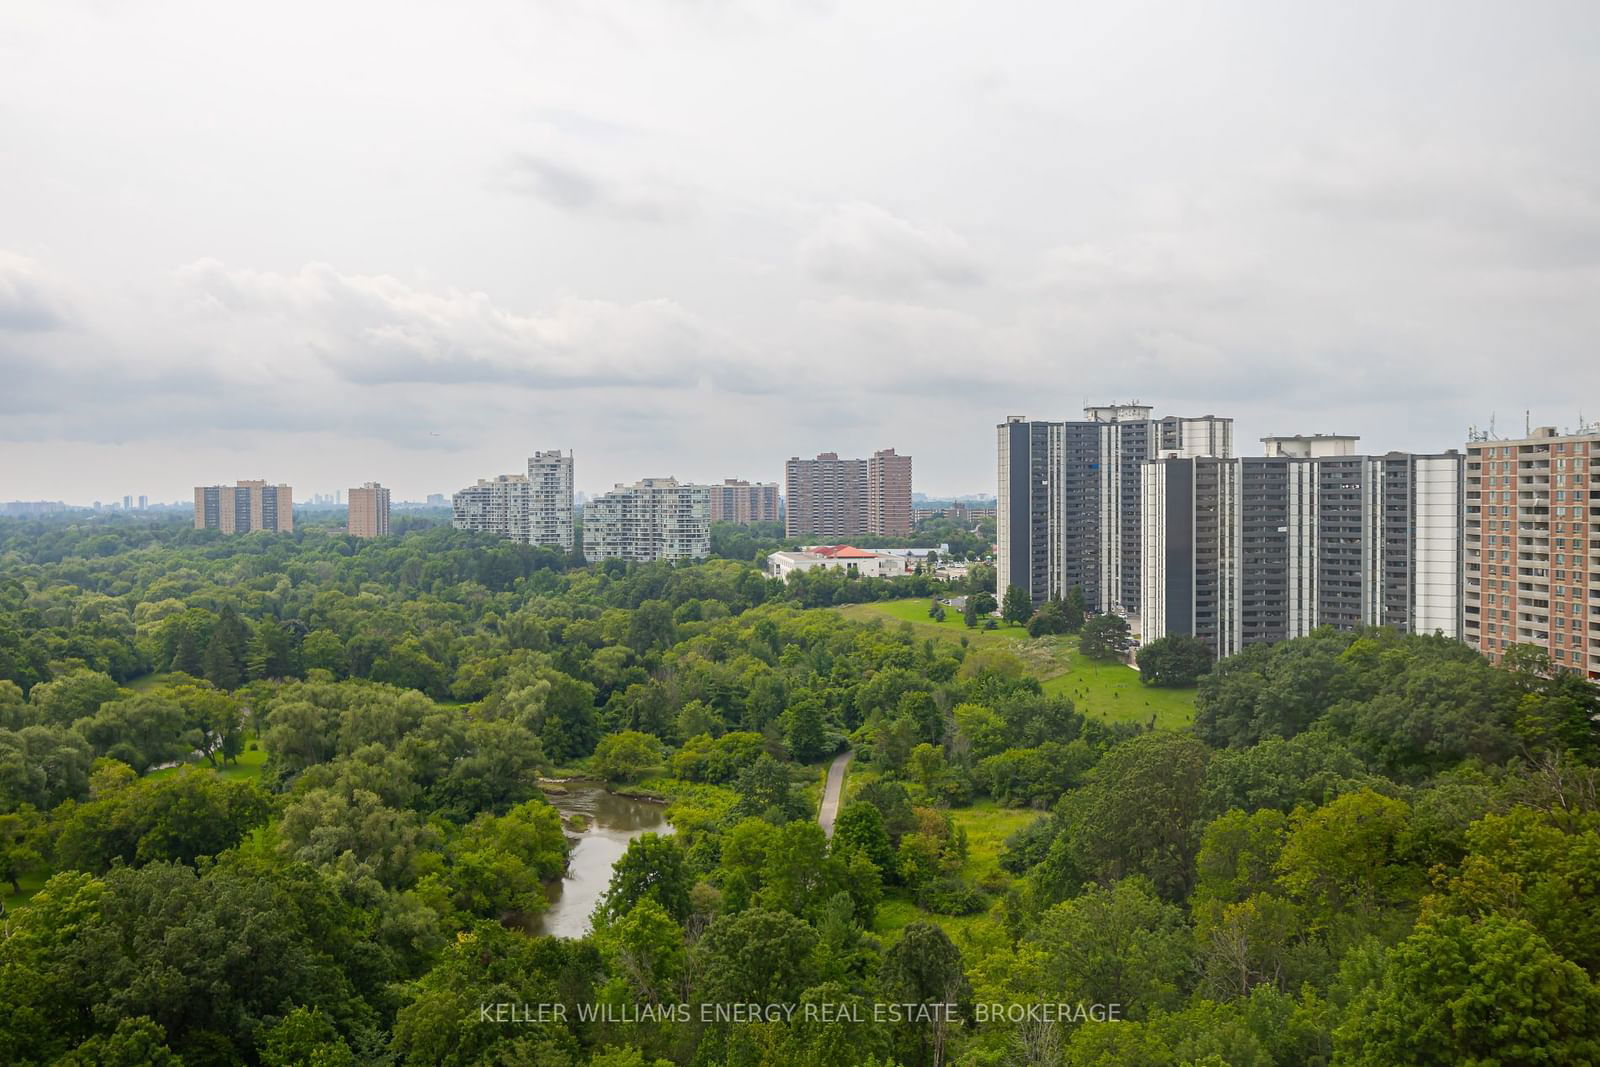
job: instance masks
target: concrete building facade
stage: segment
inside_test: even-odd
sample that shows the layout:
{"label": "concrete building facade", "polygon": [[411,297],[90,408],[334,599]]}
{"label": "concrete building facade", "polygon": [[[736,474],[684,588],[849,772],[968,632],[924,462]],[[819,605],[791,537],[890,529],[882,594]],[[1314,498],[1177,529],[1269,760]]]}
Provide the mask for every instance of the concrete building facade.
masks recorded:
{"label": "concrete building facade", "polygon": [[390,490],[375,482],[369,482],[348,490],[347,530],[350,535],[362,538],[373,538],[387,536],[390,531]]}
{"label": "concrete building facade", "polygon": [[866,508],[868,465],[864,459],[841,459],[837,453],[827,452],[810,459],[791,458],[785,465],[785,532],[788,539],[814,536],[824,539],[844,540],[866,532]]}
{"label": "concrete building facade", "polygon": [[899,455],[891,448],[877,451],[867,460],[866,533],[884,537],[909,537],[912,529],[912,457]]}
{"label": "concrete building facade", "polygon": [[710,509],[710,521],[749,525],[755,522],[776,522],[780,520],[779,489],[777,483],[752,483],[744,480],[726,479],[721,483],[706,486]]}
{"label": "concrete building facade", "polygon": [[585,558],[591,562],[613,559],[642,562],[706,559],[710,553],[709,493],[705,485],[680,484],[673,478],[646,478],[630,486],[621,484],[587,502],[584,514],[583,547]]}
{"label": "concrete building facade", "polygon": [[1600,429],[1588,428],[1574,434],[1559,434],[1554,428],[1542,427],[1517,440],[1495,440],[1479,436],[1467,444],[1465,483],[1465,641],[1496,661],[1513,644],[1533,645],[1548,653],[1553,666],[1580,672],[1592,679],[1600,679],[1600,499],[1594,488],[1600,481]]}
{"label": "concrete building facade", "polygon": [[1146,465],[1141,479],[1143,592],[1139,613],[1141,640],[1147,642],[1176,632],[1206,639],[1220,658],[1251,644],[1302,636],[1321,624],[1348,630],[1363,625],[1388,625],[1407,632],[1462,634],[1463,456],[1458,453],[1357,455],[1339,445],[1320,455],[1279,450],[1265,457],[1160,459]]}
{"label": "concrete building facade", "polygon": [[491,480],[484,479],[452,495],[452,523],[455,528],[489,533],[525,544],[554,548],[569,554],[575,546],[574,519],[573,457],[571,453],[552,450],[535,452],[528,462],[528,474],[501,475]]}
{"label": "concrete building facade", "polygon": [[1213,416],[1153,418],[1149,406],[1130,404],[1086,408],[1082,421],[1037,421],[1014,415],[998,427],[997,580],[1001,592],[1015,584],[1028,592],[1035,605],[1081,587],[1086,603],[1097,610],[1131,614],[1140,608],[1142,581],[1140,476],[1144,464],[1159,456],[1195,457],[1232,455],[1232,420]]}
{"label": "concrete building facade", "polygon": [[574,455],[556,450],[536,451],[528,461],[528,479],[530,486],[527,543],[555,547],[569,553],[574,549]]}
{"label": "concrete building facade", "polygon": [[842,570],[866,578],[886,578],[903,576],[911,573],[917,562],[911,557],[859,549],[848,545],[808,546],[798,551],[780,551],[769,554],[766,563],[767,574],[787,582],[794,573],[822,569]]}
{"label": "concrete building facade", "polygon": [[906,537],[912,529],[912,459],[889,448],[875,452],[870,459],[841,459],[836,452],[821,453],[814,459],[791,458],[785,466],[785,531],[788,538],[816,537],[841,541],[863,535]]}
{"label": "concrete building facade", "polygon": [[216,529],[228,534],[260,531],[277,532],[293,532],[293,508],[291,487],[285,484],[270,485],[263,480],[242,480],[233,485],[197,486],[194,490],[194,528],[199,529]]}
{"label": "concrete building facade", "polygon": [[528,512],[531,500],[531,487],[525,474],[508,474],[482,480],[452,495],[452,525],[457,529],[486,533],[525,543],[528,529]]}

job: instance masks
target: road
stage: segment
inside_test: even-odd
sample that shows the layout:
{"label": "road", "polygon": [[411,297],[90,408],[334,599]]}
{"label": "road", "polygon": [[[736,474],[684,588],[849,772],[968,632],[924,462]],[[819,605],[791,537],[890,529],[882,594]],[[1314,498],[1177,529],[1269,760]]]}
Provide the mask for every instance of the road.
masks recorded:
{"label": "road", "polygon": [[852,757],[852,751],[846,750],[838,755],[830,766],[822,802],[819,811],[818,821],[827,837],[831,838],[836,817],[839,809],[846,768]]}

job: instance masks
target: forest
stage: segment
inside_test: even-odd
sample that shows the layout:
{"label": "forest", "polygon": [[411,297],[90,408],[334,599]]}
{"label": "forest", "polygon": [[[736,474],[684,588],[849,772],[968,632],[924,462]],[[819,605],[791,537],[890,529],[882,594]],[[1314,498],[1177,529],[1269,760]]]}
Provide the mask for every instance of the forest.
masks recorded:
{"label": "forest", "polygon": [[[365,543],[313,523],[289,535],[222,536],[175,521],[67,517],[0,523],[0,1062],[11,1064],[531,1064],[571,1067],[1194,1065],[1595,1064],[1600,1048],[1600,691],[1525,647],[1494,666],[1456,641],[1384,630],[1324,631],[1189,669],[1172,658],[1128,689],[1116,642],[1063,631],[1060,604],[981,628],[941,601],[995,590],[984,567],[959,587],[920,574],[885,582],[813,572],[783,586],[758,570],[759,537],[720,530],[719,557],[695,565],[597,565],[420,521]],[[557,808],[561,780],[586,776],[663,802],[673,832],[631,839],[582,938],[542,936],[538,924],[579,827]],[[852,756],[831,837],[817,821],[824,773],[840,751]]]}

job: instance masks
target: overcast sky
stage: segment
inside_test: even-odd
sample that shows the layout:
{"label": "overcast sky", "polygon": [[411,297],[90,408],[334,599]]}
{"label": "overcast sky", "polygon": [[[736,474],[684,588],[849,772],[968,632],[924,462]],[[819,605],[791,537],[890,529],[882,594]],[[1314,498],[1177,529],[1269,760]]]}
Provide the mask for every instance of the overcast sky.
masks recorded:
{"label": "overcast sky", "polygon": [[1263,433],[1358,432],[1369,450],[1459,448],[1470,425],[1570,424],[1600,415],[1600,2],[1091,3],[555,0],[509,3],[140,3],[9,0],[0,9],[0,499],[186,498],[193,484],[256,477],[292,482],[298,497],[379,479],[407,499],[521,468],[534,448],[574,449],[580,490],[648,476],[780,481],[785,457],[895,447],[914,456],[916,489],[932,494],[994,491],[995,424],[1009,414],[1068,419],[1089,404],[1139,399],[1163,413],[1232,415],[1247,451]]}

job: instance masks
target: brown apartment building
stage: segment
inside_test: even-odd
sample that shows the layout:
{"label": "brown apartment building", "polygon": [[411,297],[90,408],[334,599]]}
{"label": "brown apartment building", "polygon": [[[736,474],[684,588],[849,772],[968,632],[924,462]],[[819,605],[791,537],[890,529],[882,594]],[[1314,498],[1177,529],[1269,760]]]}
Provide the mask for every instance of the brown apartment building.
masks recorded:
{"label": "brown apartment building", "polygon": [[390,490],[375,482],[366,482],[361,487],[348,489],[348,533],[352,536],[363,538],[373,538],[387,536],[390,531]]}
{"label": "brown apartment building", "polygon": [[1600,494],[1600,430],[1563,435],[1545,426],[1518,440],[1473,440],[1467,444],[1464,531],[1465,640],[1493,660],[1512,644],[1533,645],[1547,652],[1553,665],[1600,679]]}
{"label": "brown apartment building", "polygon": [[837,453],[821,453],[814,459],[791,458],[786,465],[785,533],[788,538],[814,537],[835,542],[866,534],[889,537],[908,537],[911,530],[911,457],[897,455],[893,449],[884,449],[870,459],[841,459]]}
{"label": "brown apartment building", "polygon": [[194,528],[199,529],[216,529],[228,534],[259,531],[293,532],[293,508],[291,487],[285,484],[271,485],[262,480],[240,480],[233,486],[197,486],[194,490]]}
{"label": "brown apartment building", "polygon": [[912,457],[897,454],[893,448],[876,451],[868,461],[867,509],[867,533],[888,537],[909,537],[912,527]]}
{"label": "brown apartment building", "polygon": [[722,483],[707,486],[710,505],[710,521],[743,524],[758,522],[777,522],[780,517],[778,484],[774,483],[752,483],[743,480],[725,479]]}

